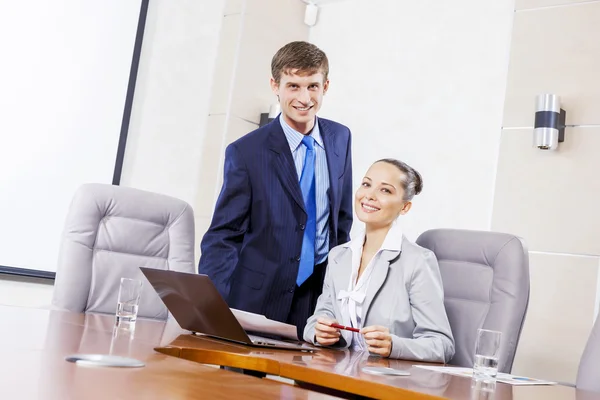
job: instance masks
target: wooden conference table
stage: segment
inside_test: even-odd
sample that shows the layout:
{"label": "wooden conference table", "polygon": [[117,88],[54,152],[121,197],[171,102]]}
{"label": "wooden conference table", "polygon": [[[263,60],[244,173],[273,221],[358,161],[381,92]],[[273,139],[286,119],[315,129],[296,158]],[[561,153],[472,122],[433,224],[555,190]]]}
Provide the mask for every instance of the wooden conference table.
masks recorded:
{"label": "wooden conference table", "polygon": [[[384,359],[355,352],[325,349],[315,353],[253,348],[229,343],[206,337],[199,337],[185,334],[180,336],[168,345],[155,349],[160,352],[200,363],[220,365],[258,371],[291,379],[302,382],[301,386],[316,390],[323,388],[327,391],[341,397],[352,397],[358,395],[370,398],[389,399],[436,399],[445,398],[459,400],[489,399],[500,400],[587,400],[600,399],[600,393],[585,392],[566,386],[555,385],[533,386],[513,386],[497,382],[494,388],[472,387],[472,380],[467,377],[454,376],[414,367],[415,362]],[[362,367],[367,365],[391,367],[410,371],[411,375],[394,377],[373,375],[361,371]]]}
{"label": "wooden conference table", "polygon": [[[170,341],[183,332],[176,323],[138,320],[135,330],[114,327],[114,315],[81,314],[47,310],[0,306],[0,335],[2,346],[0,353],[0,399],[208,399],[268,399],[273,398],[296,399],[334,399],[329,396],[313,392],[288,384],[266,379],[260,379],[168,356],[154,351],[154,347],[161,346],[163,340]],[[133,357],[144,362],[146,367],[132,368],[87,367],[65,361],[65,357],[77,353],[99,353]]]}
{"label": "wooden conference table", "polygon": [[[469,378],[457,377],[412,367],[414,363],[370,357],[348,351],[324,350],[314,353],[252,348],[188,334],[173,321],[164,322],[139,319],[134,330],[114,326],[114,315],[82,314],[47,310],[0,306],[0,336],[3,344],[0,362],[0,399],[108,399],[194,399],[198,398],[225,399],[232,398],[255,399],[277,398],[294,399],[334,399],[318,391],[325,391],[348,398],[359,396],[378,398],[426,399],[563,400],[600,400],[600,394],[579,391],[567,386],[526,386],[516,387],[498,383],[492,392],[472,386]],[[92,353],[122,355],[142,360],[147,366],[140,368],[126,368],[86,367],[65,361],[65,357],[77,353]],[[207,366],[200,363],[243,368],[300,381],[300,387],[267,379],[261,379]],[[385,377],[366,374],[360,370],[364,365],[378,365],[410,370],[411,375],[403,377]]]}

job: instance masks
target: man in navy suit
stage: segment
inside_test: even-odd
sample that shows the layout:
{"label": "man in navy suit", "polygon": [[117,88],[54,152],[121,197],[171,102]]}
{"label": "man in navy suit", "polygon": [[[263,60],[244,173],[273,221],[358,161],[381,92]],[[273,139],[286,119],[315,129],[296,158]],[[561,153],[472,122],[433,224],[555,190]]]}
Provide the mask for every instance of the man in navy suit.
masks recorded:
{"label": "man in navy suit", "polygon": [[351,136],[348,127],[316,116],[328,87],[328,59],[323,51],[308,42],[292,42],[281,48],[272,59],[271,89],[278,97],[282,112],[272,122],[249,133],[228,146],[225,153],[224,180],[210,227],[202,240],[199,272],[209,276],[230,307],[264,315],[268,318],[296,325],[301,339],[306,320],[312,315],[322,289],[329,248],[348,241],[352,220],[352,191]]}

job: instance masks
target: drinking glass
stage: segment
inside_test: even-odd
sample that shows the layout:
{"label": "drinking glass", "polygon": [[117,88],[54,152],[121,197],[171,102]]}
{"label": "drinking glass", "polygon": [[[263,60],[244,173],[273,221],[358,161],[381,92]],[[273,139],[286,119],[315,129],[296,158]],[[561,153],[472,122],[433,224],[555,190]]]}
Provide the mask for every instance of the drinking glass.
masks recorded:
{"label": "drinking glass", "polygon": [[116,315],[117,323],[118,325],[122,322],[129,323],[134,323],[136,322],[140,298],[141,294],[142,282],[138,280],[126,278],[121,278],[118,300]]}
{"label": "drinking glass", "polygon": [[480,380],[495,380],[498,370],[499,353],[501,338],[501,332],[483,329],[479,329],[477,335],[475,354],[475,358],[473,370],[473,378]]}

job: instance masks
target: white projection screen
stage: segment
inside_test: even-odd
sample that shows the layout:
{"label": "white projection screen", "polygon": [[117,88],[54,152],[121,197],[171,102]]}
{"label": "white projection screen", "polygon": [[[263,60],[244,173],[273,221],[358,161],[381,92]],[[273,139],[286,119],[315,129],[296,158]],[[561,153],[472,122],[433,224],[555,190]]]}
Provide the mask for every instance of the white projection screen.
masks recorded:
{"label": "white projection screen", "polygon": [[74,191],[85,182],[119,184],[122,162],[148,0],[0,0],[0,193],[0,273],[53,278],[65,219]]}

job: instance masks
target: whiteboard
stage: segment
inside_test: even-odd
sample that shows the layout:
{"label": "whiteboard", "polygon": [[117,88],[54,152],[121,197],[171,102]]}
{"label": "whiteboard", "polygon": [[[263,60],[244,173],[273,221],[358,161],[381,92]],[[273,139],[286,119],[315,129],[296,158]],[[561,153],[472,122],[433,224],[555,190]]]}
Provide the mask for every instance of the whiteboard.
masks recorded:
{"label": "whiteboard", "polygon": [[0,266],[55,272],[62,231],[72,196],[80,185],[87,182],[112,183],[126,100],[142,0],[0,0],[0,47],[2,54],[0,65]]}

